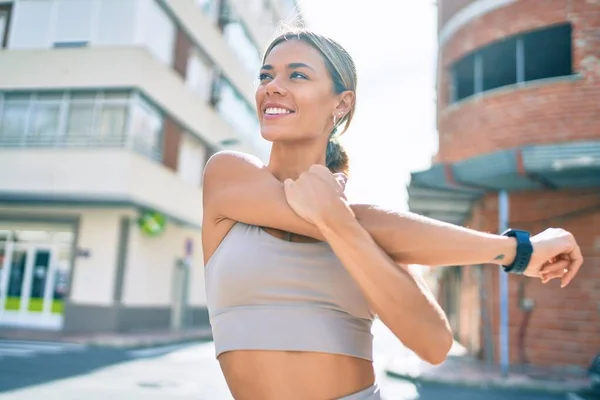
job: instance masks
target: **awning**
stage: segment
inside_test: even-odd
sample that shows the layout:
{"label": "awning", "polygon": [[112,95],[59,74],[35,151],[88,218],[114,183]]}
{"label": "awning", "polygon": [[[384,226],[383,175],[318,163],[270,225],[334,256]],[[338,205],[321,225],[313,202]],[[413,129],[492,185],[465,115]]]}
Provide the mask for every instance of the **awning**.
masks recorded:
{"label": "awning", "polygon": [[469,215],[472,206],[483,194],[503,190],[511,192],[546,189],[556,190],[595,187],[600,187],[600,139],[599,141],[571,142],[547,145],[534,145],[499,151],[448,164],[435,164],[429,170],[411,173],[411,181],[408,187],[409,201],[409,209],[413,212],[455,224],[462,224]]}

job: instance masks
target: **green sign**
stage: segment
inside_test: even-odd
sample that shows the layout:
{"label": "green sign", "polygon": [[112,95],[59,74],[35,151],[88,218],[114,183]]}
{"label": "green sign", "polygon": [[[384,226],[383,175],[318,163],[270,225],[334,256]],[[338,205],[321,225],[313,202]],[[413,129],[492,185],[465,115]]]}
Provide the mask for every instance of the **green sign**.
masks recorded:
{"label": "green sign", "polygon": [[158,212],[144,212],[140,218],[138,224],[141,230],[145,235],[152,236],[157,236],[162,233],[165,229],[166,225],[166,217],[162,214]]}

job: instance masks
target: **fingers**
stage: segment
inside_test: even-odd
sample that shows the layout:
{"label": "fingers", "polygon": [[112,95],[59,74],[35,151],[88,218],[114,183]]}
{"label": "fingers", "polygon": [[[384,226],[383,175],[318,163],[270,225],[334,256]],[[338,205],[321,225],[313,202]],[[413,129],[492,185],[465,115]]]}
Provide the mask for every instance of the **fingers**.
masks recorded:
{"label": "fingers", "polygon": [[293,180],[288,178],[284,180],[284,192],[286,196],[286,199],[289,198],[290,192],[294,184],[294,182]]}
{"label": "fingers", "polygon": [[333,174],[336,180],[342,188],[342,189],[346,189],[345,188],[347,181],[348,178],[347,177],[344,173],[336,173],[334,174]]}
{"label": "fingers", "polygon": [[562,277],[561,284],[562,288],[566,287],[572,280],[575,277],[583,263],[583,257],[580,249],[578,245],[575,245],[575,247],[569,255],[570,261],[568,268],[568,272]]}
{"label": "fingers", "polygon": [[568,269],[570,264],[570,260],[562,259],[550,263],[541,268],[540,274],[542,281],[542,283],[546,283],[553,279],[558,278],[562,278],[565,274]]}

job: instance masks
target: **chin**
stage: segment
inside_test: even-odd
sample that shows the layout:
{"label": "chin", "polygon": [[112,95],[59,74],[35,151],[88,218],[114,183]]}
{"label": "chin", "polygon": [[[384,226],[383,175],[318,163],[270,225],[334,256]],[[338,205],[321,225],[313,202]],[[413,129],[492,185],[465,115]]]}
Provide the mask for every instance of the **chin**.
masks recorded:
{"label": "chin", "polygon": [[286,129],[278,129],[274,127],[270,127],[266,128],[261,128],[261,136],[266,140],[270,142],[289,140],[294,140],[297,135],[292,132],[290,132]]}

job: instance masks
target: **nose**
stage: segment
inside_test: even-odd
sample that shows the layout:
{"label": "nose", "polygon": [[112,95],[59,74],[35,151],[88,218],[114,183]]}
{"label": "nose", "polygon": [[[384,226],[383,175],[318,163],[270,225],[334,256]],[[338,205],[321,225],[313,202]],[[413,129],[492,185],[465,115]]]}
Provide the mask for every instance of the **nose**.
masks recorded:
{"label": "nose", "polygon": [[273,78],[266,86],[266,91],[267,95],[271,95],[275,94],[284,95],[287,93],[286,89],[282,86],[277,78]]}

